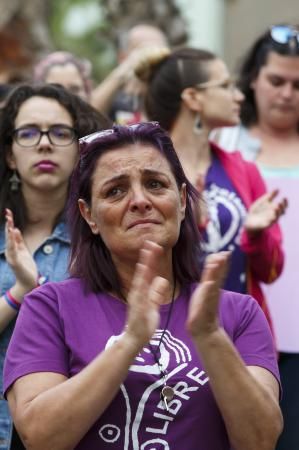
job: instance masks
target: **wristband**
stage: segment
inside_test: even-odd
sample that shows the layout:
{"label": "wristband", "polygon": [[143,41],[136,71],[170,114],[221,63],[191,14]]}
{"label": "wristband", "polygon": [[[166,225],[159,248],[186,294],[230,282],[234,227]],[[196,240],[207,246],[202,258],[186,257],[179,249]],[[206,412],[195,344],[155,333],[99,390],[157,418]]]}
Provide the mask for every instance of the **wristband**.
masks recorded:
{"label": "wristband", "polygon": [[7,290],[4,295],[4,298],[8,305],[10,306],[17,311],[19,311],[20,307],[21,307],[21,303],[16,300],[12,295],[10,292],[10,290]]}

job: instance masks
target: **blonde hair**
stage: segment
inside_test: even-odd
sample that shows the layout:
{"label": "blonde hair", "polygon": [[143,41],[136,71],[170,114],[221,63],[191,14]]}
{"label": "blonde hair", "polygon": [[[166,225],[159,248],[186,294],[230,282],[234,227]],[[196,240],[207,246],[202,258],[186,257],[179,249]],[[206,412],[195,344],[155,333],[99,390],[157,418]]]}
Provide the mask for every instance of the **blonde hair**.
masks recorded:
{"label": "blonde hair", "polygon": [[134,70],[135,74],[141,81],[145,82],[149,82],[152,76],[154,70],[156,66],[166,59],[171,53],[170,49],[166,47],[149,47],[143,49],[144,51],[141,57]]}

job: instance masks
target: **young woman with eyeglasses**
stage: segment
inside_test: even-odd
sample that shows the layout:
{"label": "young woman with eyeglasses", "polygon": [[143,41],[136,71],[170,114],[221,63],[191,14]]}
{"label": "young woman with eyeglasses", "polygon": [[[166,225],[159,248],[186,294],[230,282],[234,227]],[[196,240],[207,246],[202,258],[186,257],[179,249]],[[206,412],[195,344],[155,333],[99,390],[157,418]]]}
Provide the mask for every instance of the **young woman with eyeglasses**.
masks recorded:
{"label": "young woman with eyeglasses", "polygon": [[145,107],[149,118],[158,121],[171,135],[177,152],[189,179],[203,194],[202,210],[206,213],[199,223],[204,243],[203,248],[206,254],[227,250],[232,252],[230,269],[224,287],[229,290],[251,293],[261,306],[270,321],[264,298],[260,286],[261,281],[271,282],[281,273],[283,262],[280,231],[277,222],[286,207],[286,200],[276,201],[276,190],[267,193],[262,179],[255,165],[244,161],[239,153],[228,154],[209,141],[211,131],[220,126],[232,126],[238,124],[243,95],[234,83],[224,62],[209,51],[191,48],[181,48],[165,56],[165,53],[155,59],[144,60],[137,70],[137,74],[148,83]]}
{"label": "young woman with eyeglasses", "polygon": [[[10,95],[1,113],[0,128],[0,293],[0,388],[2,392],[2,372],[5,353],[25,294],[48,280],[58,281],[66,278],[70,242],[64,216],[70,176],[78,157],[78,138],[91,132],[106,127],[110,122],[80,99],[59,86],[49,85],[33,86],[25,85],[16,88]],[[5,399],[0,399],[0,450],[6,450],[10,448],[12,424]]]}
{"label": "young woman with eyeglasses", "polygon": [[282,406],[285,422],[284,431],[279,441],[278,450],[285,450],[299,448],[299,433],[297,416],[299,409],[299,392],[297,388],[297,381],[299,377],[299,330],[298,323],[299,305],[297,293],[297,260],[299,252],[299,242],[297,238],[299,170],[299,28],[291,25],[274,25],[255,41],[245,56],[240,68],[239,85],[246,97],[241,107],[242,125],[231,130],[227,129],[221,131],[219,144],[229,150],[239,149],[246,159],[256,162],[267,184],[269,189],[277,188],[289,201],[288,213],[280,220],[284,238],[284,246],[286,258],[283,273],[275,283],[264,287],[265,292],[268,298],[277,338],[277,345],[280,352],[279,364],[282,377],[283,391]]}

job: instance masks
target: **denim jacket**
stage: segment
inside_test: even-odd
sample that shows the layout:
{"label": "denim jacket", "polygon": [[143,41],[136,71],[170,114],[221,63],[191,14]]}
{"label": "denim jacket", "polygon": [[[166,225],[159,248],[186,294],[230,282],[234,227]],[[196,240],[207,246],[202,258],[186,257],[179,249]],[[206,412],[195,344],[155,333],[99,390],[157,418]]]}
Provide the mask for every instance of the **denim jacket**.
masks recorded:
{"label": "denim jacket", "polygon": [[[70,245],[69,237],[65,223],[61,222],[55,228],[51,236],[46,239],[35,252],[34,256],[40,275],[45,276],[48,281],[60,281],[68,277],[67,271]],[[14,327],[15,321],[12,321],[0,335],[0,450],[6,450],[10,449],[10,445],[12,432],[12,423],[8,409],[7,401],[3,397],[3,365],[6,352]],[[1,297],[15,282],[14,274],[10,267],[5,260],[5,240],[4,227],[0,227],[0,291]]]}

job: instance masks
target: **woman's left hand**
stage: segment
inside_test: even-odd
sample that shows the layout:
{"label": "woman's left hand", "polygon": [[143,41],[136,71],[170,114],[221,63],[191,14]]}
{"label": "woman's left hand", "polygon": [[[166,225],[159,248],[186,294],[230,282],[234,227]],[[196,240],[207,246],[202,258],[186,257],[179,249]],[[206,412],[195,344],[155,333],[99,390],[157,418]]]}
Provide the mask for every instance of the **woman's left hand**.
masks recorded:
{"label": "woman's left hand", "polygon": [[221,252],[219,253],[209,255],[206,259],[202,276],[199,285],[194,292],[190,301],[189,312],[187,320],[187,329],[194,339],[208,336],[219,329],[218,312],[218,306],[220,294],[220,289],[227,274],[230,252]]}
{"label": "woman's left hand", "polygon": [[244,226],[246,230],[249,234],[255,234],[269,227],[276,222],[277,222],[281,215],[285,213],[288,203],[284,197],[282,200],[276,201],[277,196],[279,191],[274,189],[273,191],[265,194],[255,201],[250,207],[245,221]]}
{"label": "woman's left hand", "polygon": [[[5,225],[6,243],[5,256],[8,263],[14,272],[16,279],[20,292],[22,291],[24,295],[37,285],[38,271],[37,267],[32,255],[27,247],[22,234],[20,230],[15,227],[13,215],[11,210],[6,209],[6,227]],[[20,297],[19,301],[23,301]]]}
{"label": "woman's left hand", "polygon": [[[246,366],[232,339],[220,325],[218,319],[218,309],[221,285],[226,274],[228,266],[229,253],[224,252],[208,256],[201,282],[192,295],[189,308],[189,314],[187,320],[187,328],[191,335],[201,361],[205,375],[209,380],[209,385],[224,422],[232,448],[241,450],[274,449],[276,440],[282,428],[282,419],[278,404],[279,388],[277,380],[271,372],[265,368],[252,365]],[[252,313],[247,314],[248,320],[245,328],[239,323],[239,338],[244,333],[241,339],[244,348],[246,338],[250,348],[250,332],[263,333],[271,355],[271,337],[268,329],[261,330],[266,324],[257,316],[264,313],[252,309]],[[244,302],[249,301],[245,297]]]}

